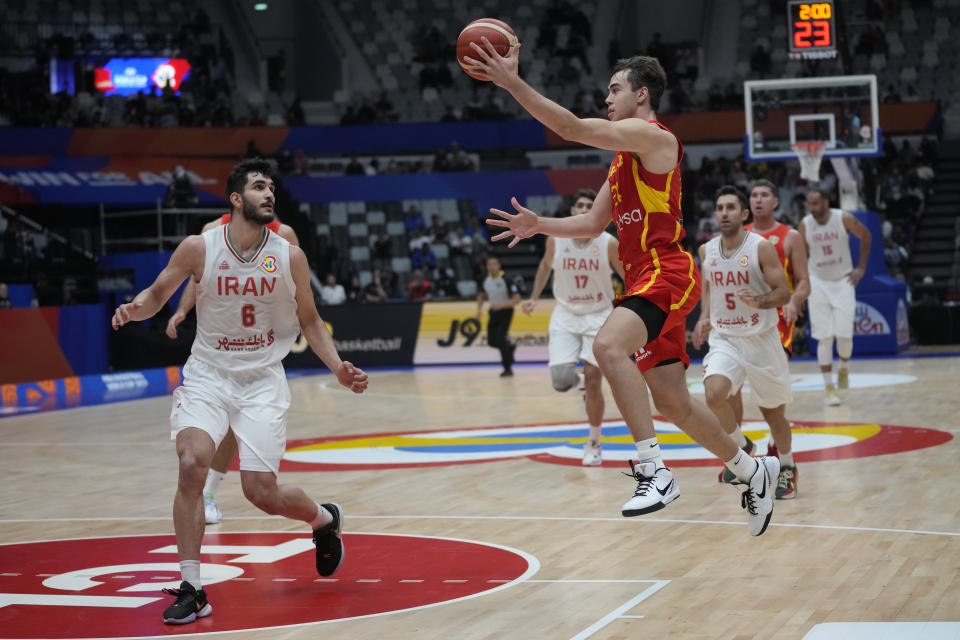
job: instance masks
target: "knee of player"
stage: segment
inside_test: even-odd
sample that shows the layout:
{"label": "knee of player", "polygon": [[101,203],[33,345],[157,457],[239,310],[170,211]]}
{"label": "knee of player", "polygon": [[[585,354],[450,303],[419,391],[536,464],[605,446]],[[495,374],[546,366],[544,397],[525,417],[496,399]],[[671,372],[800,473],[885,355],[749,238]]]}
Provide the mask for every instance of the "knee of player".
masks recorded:
{"label": "knee of player", "polygon": [[660,397],[654,397],[654,403],[655,407],[660,414],[670,422],[679,425],[683,423],[691,411],[691,399],[688,393],[671,393],[666,395],[661,394]]}
{"label": "knee of player", "polygon": [[554,389],[559,392],[564,392],[574,387],[578,381],[578,378],[575,364],[569,363],[550,367],[552,384]]}
{"label": "knee of player", "polygon": [[729,395],[727,390],[720,384],[711,384],[705,381],[705,401],[710,407],[721,406],[729,402]]}
{"label": "knee of player", "polygon": [[266,488],[256,483],[243,483],[243,492],[248,501],[261,510],[270,515],[274,515],[279,513],[279,506],[276,502],[274,492],[270,491]]}

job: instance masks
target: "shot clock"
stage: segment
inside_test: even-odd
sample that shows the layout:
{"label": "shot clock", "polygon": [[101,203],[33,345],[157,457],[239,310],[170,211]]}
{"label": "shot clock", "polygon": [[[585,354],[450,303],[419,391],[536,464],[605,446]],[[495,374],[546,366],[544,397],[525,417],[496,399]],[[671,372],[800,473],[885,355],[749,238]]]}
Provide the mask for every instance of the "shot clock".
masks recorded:
{"label": "shot clock", "polygon": [[799,0],[789,0],[787,5],[788,37],[788,49],[790,57],[796,59],[827,59],[837,56],[834,5],[833,1],[817,2],[806,2]]}

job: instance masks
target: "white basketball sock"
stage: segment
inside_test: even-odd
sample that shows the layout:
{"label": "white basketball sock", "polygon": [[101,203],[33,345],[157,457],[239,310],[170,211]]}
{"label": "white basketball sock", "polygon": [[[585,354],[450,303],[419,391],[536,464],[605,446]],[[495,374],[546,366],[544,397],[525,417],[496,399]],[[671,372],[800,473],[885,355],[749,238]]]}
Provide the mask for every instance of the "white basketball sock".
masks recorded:
{"label": "white basketball sock", "polygon": [[822,373],[824,384],[825,386],[829,386],[833,384],[832,371],[823,371]]}
{"label": "white basketball sock", "polygon": [[639,458],[639,462],[654,462],[656,468],[665,467],[661,454],[660,448],[656,437],[652,437],[635,443]]}
{"label": "white basketball sock", "polygon": [[750,479],[756,471],[759,463],[753,458],[745,453],[742,449],[738,449],[737,454],[731,459],[723,462],[727,468],[742,482],[749,483]]}
{"label": "white basketball sock", "polygon": [[733,439],[738,446],[742,449],[747,446],[747,441],[746,437],[742,432],[741,426],[737,425],[735,430],[733,433],[729,434]]}
{"label": "white basketball sock", "polygon": [[202,587],[200,572],[200,560],[181,560],[179,564],[180,564],[182,580],[190,583],[198,592]]}
{"label": "white basketball sock", "polygon": [[793,457],[792,452],[785,453],[778,451],[778,456],[781,466],[781,468],[787,466],[795,466]]}
{"label": "white basketball sock", "polygon": [[215,495],[221,481],[225,476],[227,474],[219,473],[211,467],[208,471],[206,480],[202,494],[211,496]]}
{"label": "white basketball sock", "polygon": [[832,366],[833,356],[833,338],[831,337],[819,342],[817,348],[817,359],[820,366]]}
{"label": "white basketball sock", "polygon": [[309,523],[312,529],[318,529],[333,521],[333,516],[328,510],[318,503],[317,502],[318,513],[315,519]]}
{"label": "white basketball sock", "polygon": [[601,442],[602,432],[602,425],[590,425],[589,430],[589,439],[592,440],[598,444]]}

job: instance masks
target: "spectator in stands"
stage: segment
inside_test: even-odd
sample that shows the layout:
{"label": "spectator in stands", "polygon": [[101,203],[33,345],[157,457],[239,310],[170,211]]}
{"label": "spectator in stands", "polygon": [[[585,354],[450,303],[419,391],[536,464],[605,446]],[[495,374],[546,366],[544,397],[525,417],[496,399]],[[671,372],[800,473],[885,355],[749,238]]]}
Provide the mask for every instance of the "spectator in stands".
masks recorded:
{"label": "spectator in stands", "polygon": [[894,84],[890,83],[888,86],[887,90],[882,99],[883,103],[901,103],[902,99]]}
{"label": "spectator in stands", "polygon": [[292,152],[289,148],[285,148],[276,156],[277,168],[281,174],[286,175],[290,174],[294,168],[294,160]]}
{"label": "spectator in stands", "polygon": [[288,108],[286,116],[287,123],[291,126],[303,126],[306,124],[305,119],[305,115],[300,96],[298,94]]}
{"label": "spectator in stands", "polygon": [[383,290],[386,294],[388,299],[394,299],[400,297],[399,286],[399,276],[388,266],[381,269],[379,280]]}
{"label": "spectator in stands", "polygon": [[176,165],[173,172],[171,182],[167,189],[165,201],[167,207],[176,208],[187,208],[196,206],[198,203],[198,196],[196,190],[185,169],[182,165]]}
{"label": "spectator in stands", "polygon": [[346,290],[347,294],[347,299],[352,302],[361,302],[364,294],[364,288],[362,284],[358,273],[355,272],[350,275],[350,283]]}
{"label": "spectator in stands", "polygon": [[758,43],[751,52],[750,63],[750,67],[753,72],[761,77],[765,77],[769,73],[771,65],[771,59],[769,53],[762,43]]}
{"label": "spectator in stands", "polygon": [[302,148],[298,148],[294,154],[294,173],[301,176],[306,175],[309,167],[309,159],[308,157]]}
{"label": "spectator in stands", "polygon": [[429,245],[431,240],[430,236],[426,235],[420,228],[415,227],[410,234],[410,239],[408,245],[411,256],[416,251],[422,249],[425,245]]}
{"label": "spectator in stands", "polygon": [[336,274],[330,272],[326,277],[324,285],[320,287],[320,292],[322,303],[328,305],[332,305],[341,304],[346,301],[347,297],[346,292],[343,286],[337,282]]}
{"label": "spectator in stands", "polygon": [[447,237],[446,242],[450,247],[452,255],[468,255],[472,253],[473,248],[471,238],[466,233],[462,224],[460,224],[454,229],[450,231]]}
{"label": "spectator in stands", "polygon": [[404,224],[406,232],[410,233],[415,229],[425,230],[425,222],[423,216],[418,207],[411,205],[406,211]]}
{"label": "spectator in stands", "polygon": [[392,257],[391,246],[391,240],[385,230],[381,229],[373,240],[372,247],[372,258],[375,264],[380,265],[388,265]]}
{"label": "spectator in stands", "polygon": [[406,299],[412,301],[425,301],[432,298],[432,292],[431,294],[432,282],[425,280],[423,271],[416,267],[411,274],[411,278],[406,287]]}
{"label": "spectator in stands", "polygon": [[13,306],[8,296],[8,287],[6,283],[0,283],[0,309],[9,309]]}
{"label": "spectator in stands", "polygon": [[437,264],[436,257],[430,245],[426,243],[417,248],[412,251],[410,259],[412,268],[416,269],[431,268],[435,268]]}
{"label": "spectator in stands", "polygon": [[365,175],[366,173],[365,169],[363,165],[359,160],[356,155],[352,155],[350,161],[345,168],[345,175]]}
{"label": "spectator in stands", "polygon": [[384,288],[381,281],[381,269],[375,268],[372,273],[372,281],[364,288],[362,301],[370,303],[385,302],[388,297],[387,293]]}
{"label": "spectator in stands", "polygon": [[489,236],[485,228],[480,223],[478,218],[471,221],[471,226],[467,228],[466,235],[470,237],[473,247],[472,254],[479,255],[485,252],[490,243]]}
{"label": "spectator in stands", "polygon": [[435,283],[434,288],[438,296],[446,298],[455,298],[459,297],[459,293],[453,269],[446,267],[440,267],[435,272]]}
{"label": "spectator in stands", "polygon": [[445,224],[440,219],[439,215],[434,214],[431,218],[431,222],[430,233],[432,237],[431,240],[432,244],[442,244],[447,242],[448,233]]}

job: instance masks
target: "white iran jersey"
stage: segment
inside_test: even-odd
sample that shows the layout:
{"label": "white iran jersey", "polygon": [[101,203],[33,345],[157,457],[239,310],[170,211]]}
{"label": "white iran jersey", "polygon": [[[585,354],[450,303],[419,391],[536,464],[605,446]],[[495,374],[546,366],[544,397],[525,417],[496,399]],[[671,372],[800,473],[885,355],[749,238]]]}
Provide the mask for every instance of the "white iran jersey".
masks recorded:
{"label": "white iran jersey", "polygon": [[713,329],[721,334],[736,336],[754,335],[777,326],[778,314],[776,308],[760,309],[748,306],[735,295],[738,290],[748,289],[756,295],[762,295],[772,290],[765,280],[759,263],[758,248],[764,237],[748,231],[739,248],[730,257],[724,257],[721,252],[721,235],[714,238],[706,243],[703,276],[709,284],[710,294],[710,319]]}
{"label": "white iran jersey", "polygon": [[559,305],[575,315],[583,315],[610,309],[614,298],[614,293],[611,279],[612,269],[609,259],[609,243],[615,238],[606,231],[581,246],[571,238],[556,238],[552,266],[554,275],[553,280],[553,295]]}
{"label": "white iran jersey", "polygon": [[802,221],[805,229],[805,237],[809,250],[808,266],[811,275],[819,279],[835,281],[844,278],[852,269],[852,260],[849,243],[848,233],[843,224],[842,215],[842,210],[831,208],[829,217],[824,225],[819,224],[811,214],[806,215]]}
{"label": "white iran jersey", "polygon": [[192,356],[209,365],[231,371],[252,369],[277,364],[288,354],[300,330],[295,297],[295,286],[290,269],[289,242],[268,229],[260,246],[249,261],[243,260],[228,242],[228,225],[221,225],[203,233],[206,253],[203,275],[197,287],[197,334],[191,349]]}

